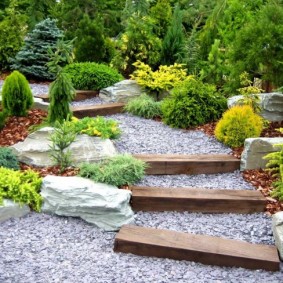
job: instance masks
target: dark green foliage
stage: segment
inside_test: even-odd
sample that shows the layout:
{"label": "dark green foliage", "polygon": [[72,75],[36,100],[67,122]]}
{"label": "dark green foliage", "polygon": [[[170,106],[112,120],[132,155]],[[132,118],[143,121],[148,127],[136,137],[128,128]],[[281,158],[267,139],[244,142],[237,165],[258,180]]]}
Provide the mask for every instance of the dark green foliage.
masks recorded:
{"label": "dark green foliage", "polygon": [[7,111],[0,111],[0,130],[2,130],[4,128],[8,115]]}
{"label": "dark green foliage", "polygon": [[54,75],[50,73],[46,64],[50,61],[50,55],[48,50],[56,50],[56,45],[57,41],[63,37],[63,33],[57,28],[55,20],[47,19],[37,24],[32,32],[28,34],[25,40],[25,43],[12,62],[12,68],[20,71],[24,74],[28,76],[43,79],[54,79]]}
{"label": "dark green foliage", "polygon": [[109,62],[112,58],[106,58],[106,46],[104,37],[103,33],[103,29],[102,25],[97,22],[93,21],[85,14],[83,18],[79,23],[79,27],[76,33],[77,38],[76,43],[75,55],[76,61],[81,62]]}
{"label": "dark green foliage", "polygon": [[176,62],[182,62],[181,58],[185,55],[183,53],[185,41],[185,36],[183,27],[182,22],[182,13],[178,5],[177,5],[174,10],[172,21],[170,27],[169,27],[167,32],[162,43],[161,62],[164,65],[171,65],[175,63]]}
{"label": "dark green foliage", "polygon": [[17,157],[10,148],[4,147],[0,147],[0,167],[10,168],[11,169],[18,170],[20,169],[19,164],[18,158]]}
{"label": "dark green foliage", "polygon": [[3,86],[2,95],[2,104],[3,108],[9,115],[16,116],[26,116],[28,111],[33,104],[33,96],[29,84],[24,75],[17,71],[13,71],[6,79]]}
{"label": "dark green foliage", "polygon": [[10,169],[2,167],[0,167],[0,204],[2,204],[4,198],[10,199],[17,203],[21,205],[26,204],[30,206],[34,210],[39,212],[41,208],[42,200],[43,200],[39,192],[41,187],[42,181],[41,177],[39,177],[38,173],[31,170],[27,170],[23,172]]}
{"label": "dark green foliage", "polygon": [[74,63],[69,65],[64,68],[64,73],[69,75],[75,88],[82,90],[99,90],[106,87],[110,86],[122,80],[123,78],[116,70],[106,65],[90,62],[84,63]]}
{"label": "dark green foliage", "polygon": [[156,101],[151,97],[145,94],[142,94],[142,95],[129,101],[126,105],[125,108],[126,111],[134,115],[150,119],[157,117],[159,117],[162,115],[161,108],[161,102]]}
{"label": "dark green foliage", "polygon": [[203,83],[193,78],[189,78],[178,87],[174,88],[170,96],[164,99],[161,107],[162,109],[162,118],[165,123],[173,127],[182,128],[187,128],[193,126],[197,126],[218,119],[226,108],[226,99],[216,92],[215,86]]}
{"label": "dark green foliage", "polygon": [[146,165],[143,161],[136,159],[130,155],[118,155],[102,162],[93,164],[89,164],[85,163],[80,166],[80,176],[88,178],[96,182],[105,183],[116,186],[130,185],[135,183],[140,180],[144,176]]}
{"label": "dark green foliage", "polygon": [[50,84],[49,91],[49,96],[50,104],[48,110],[48,122],[53,125],[57,121],[61,122],[70,118],[72,115],[69,104],[73,99],[75,95],[75,90],[70,79],[67,74],[63,73],[64,72],[59,72],[55,81]]}

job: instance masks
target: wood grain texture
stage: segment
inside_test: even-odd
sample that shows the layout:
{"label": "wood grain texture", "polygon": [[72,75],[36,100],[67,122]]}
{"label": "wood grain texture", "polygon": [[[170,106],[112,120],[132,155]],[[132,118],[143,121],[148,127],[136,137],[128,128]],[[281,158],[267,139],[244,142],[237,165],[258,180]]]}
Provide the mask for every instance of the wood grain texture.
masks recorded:
{"label": "wood grain texture", "polygon": [[157,175],[188,174],[211,174],[232,172],[240,168],[240,160],[236,158],[231,155],[220,154],[210,155],[195,155],[163,154],[135,154],[134,157],[144,161],[148,164],[148,168],[146,170],[146,174],[151,175]]}
{"label": "wood grain texture", "polygon": [[241,267],[251,269],[264,269],[270,271],[279,271],[280,267],[280,262],[276,247],[269,245],[263,245],[253,244],[241,241],[220,238],[211,236],[201,235],[197,235],[167,230],[141,227],[129,225],[124,225],[115,238],[114,251],[119,252],[130,253],[143,256],[150,256],[180,260],[185,260],[199,262],[205,264],[233,267]]}
{"label": "wood grain texture", "polygon": [[87,116],[90,117],[94,117],[99,115],[101,116],[122,113],[125,105],[124,103],[108,103],[110,104],[94,105],[89,105],[74,107],[71,110],[73,111],[73,115],[78,118],[83,118]]}
{"label": "wood grain texture", "polygon": [[145,187],[141,187],[131,186],[132,196],[131,204],[134,211],[184,211],[210,213],[249,213],[262,212],[265,210],[266,200],[262,194],[258,191],[248,190],[230,190],[210,189],[188,188],[167,188]]}

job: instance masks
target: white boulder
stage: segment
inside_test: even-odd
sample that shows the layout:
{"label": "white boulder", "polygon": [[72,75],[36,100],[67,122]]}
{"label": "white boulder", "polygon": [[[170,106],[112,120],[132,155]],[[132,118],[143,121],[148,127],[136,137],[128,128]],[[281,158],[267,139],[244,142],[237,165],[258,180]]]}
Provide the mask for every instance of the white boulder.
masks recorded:
{"label": "white boulder", "polygon": [[272,216],[272,227],[273,233],[275,240],[275,244],[277,247],[281,260],[283,260],[283,211],[279,212],[278,212]]}
{"label": "white boulder", "polygon": [[13,202],[12,200],[4,199],[2,205],[0,205],[0,222],[2,222],[11,218],[19,217],[23,217],[24,216],[30,212],[30,208],[26,205],[22,205],[22,206],[17,203]]}

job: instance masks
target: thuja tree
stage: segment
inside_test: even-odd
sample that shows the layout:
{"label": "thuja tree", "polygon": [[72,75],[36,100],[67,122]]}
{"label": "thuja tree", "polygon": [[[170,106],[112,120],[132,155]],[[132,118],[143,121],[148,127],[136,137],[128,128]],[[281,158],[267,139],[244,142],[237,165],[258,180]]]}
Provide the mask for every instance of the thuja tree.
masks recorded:
{"label": "thuja tree", "polygon": [[9,115],[20,116],[26,116],[27,112],[33,104],[33,98],[31,90],[29,84],[24,75],[17,71],[13,71],[6,79],[3,87],[2,94],[2,105],[4,110],[6,110]]}
{"label": "thuja tree", "polygon": [[49,18],[37,24],[32,32],[28,34],[25,40],[24,45],[13,60],[12,68],[18,70],[27,76],[43,79],[53,79],[54,75],[50,73],[46,65],[50,60],[49,50],[55,50],[57,41],[63,37],[63,32],[56,27],[56,21]]}

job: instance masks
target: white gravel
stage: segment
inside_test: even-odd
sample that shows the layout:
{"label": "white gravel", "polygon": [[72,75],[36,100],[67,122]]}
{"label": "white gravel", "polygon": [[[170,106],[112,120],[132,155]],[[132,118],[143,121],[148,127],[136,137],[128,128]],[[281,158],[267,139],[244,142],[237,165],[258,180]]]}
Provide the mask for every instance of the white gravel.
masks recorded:
{"label": "white gravel", "polygon": [[[229,268],[210,266],[192,262],[144,257],[113,252],[113,246],[115,233],[104,232],[79,219],[35,213],[31,213],[25,217],[18,219],[10,219],[0,224],[0,283],[58,282],[71,283],[89,282],[102,283],[115,282],[119,283],[134,282],[148,283],[155,282],[163,283],[214,282],[244,282],[263,282],[278,283],[283,282],[283,267],[281,263],[281,272],[268,272],[261,270],[254,271],[241,268]],[[183,212],[161,212],[151,213],[137,212],[136,217],[136,225],[151,227],[170,229],[178,231],[217,236],[226,238],[242,240],[253,243],[274,244],[271,228],[271,218],[263,213],[245,215],[237,214],[207,214]],[[172,129],[158,122],[142,119],[126,114],[119,114],[110,117],[119,120],[123,135],[115,144],[120,152],[139,153],[183,153],[192,154],[228,153],[232,151],[200,131],[187,131]],[[138,184],[143,185],[169,187],[200,187],[214,189],[253,189],[251,185],[244,181],[239,170],[232,173],[208,175],[147,176]],[[45,86],[32,86],[34,91],[41,92]]]}

